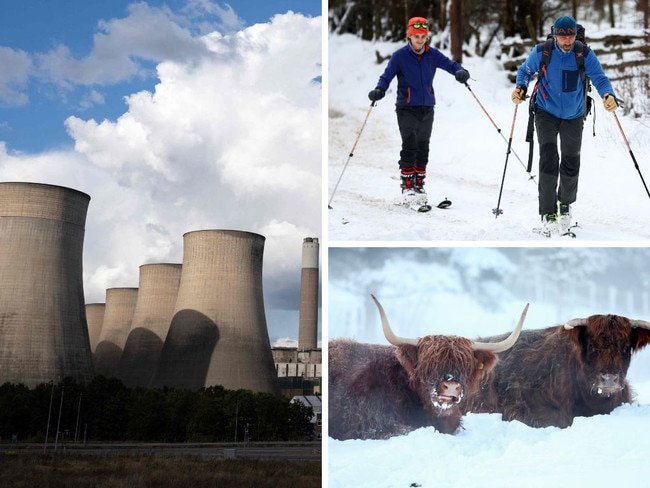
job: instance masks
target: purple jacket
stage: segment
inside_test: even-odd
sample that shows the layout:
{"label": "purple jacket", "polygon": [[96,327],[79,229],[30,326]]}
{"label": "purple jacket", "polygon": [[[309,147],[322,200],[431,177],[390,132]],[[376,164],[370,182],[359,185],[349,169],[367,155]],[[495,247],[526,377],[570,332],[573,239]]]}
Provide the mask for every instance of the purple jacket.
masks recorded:
{"label": "purple jacket", "polygon": [[427,46],[424,53],[420,55],[416,54],[409,44],[393,53],[384,72],[379,79],[376,87],[387,90],[393,78],[397,76],[398,81],[396,107],[421,106],[435,106],[435,96],[433,86],[433,79],[438,67],[453,75],[463,66],[447,57],[437,49]]}

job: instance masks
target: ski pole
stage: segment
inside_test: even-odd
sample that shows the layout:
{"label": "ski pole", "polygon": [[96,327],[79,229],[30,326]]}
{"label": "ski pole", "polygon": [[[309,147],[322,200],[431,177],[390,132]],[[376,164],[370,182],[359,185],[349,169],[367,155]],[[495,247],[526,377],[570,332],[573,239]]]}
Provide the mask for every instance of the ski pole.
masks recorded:
{"label": "ski pole", "polygon": [[[477,102],[492,124],[505,142],[508,142],[503,134],[501,130],[489,114],[483,105],[475,94],[472,90],[468,83],[466,81],[465,85],[474,98]],[[529,175],[531,179],[536,185],[535,176],[530,173],[529,165],[524,164],[524,163],[519,157],[516,152],[512,148],[512,152]]]}
{"label": "ski pole", "polygon": [[495,218],[498,218],[499,215],[504,212],[500,209],[500,205],[504,183],[506,172],[509,155],[511,151],[511,146],[518,106],[516,103],[513,117],[512,122],[508,144],[503,173],[499,195],[497,205],[498,206],[491,211],[495,214]]}
{"label": "ski pole", "polygon": [[621,125],[617,116],[615,112],[613,112],[616,122],[625,142],[635,167],[638,172],[646,192],[650,199],[650,192],[642,175],[640,169],[630,145]]}
{"label": "ski pole", "polygon": [[351,159],[354,154],[354,151],[360,139],[362,133],[365,127],[366,123],[373,108],[376,104],[376,100],[373,100],[370,105],[362,125],[359,131],[356,139],[350,151],[348,158],[340,175],[336,183],[328,202],[328,209],[332,209],[331,204],[332,200],[341,180],[346,169]]}

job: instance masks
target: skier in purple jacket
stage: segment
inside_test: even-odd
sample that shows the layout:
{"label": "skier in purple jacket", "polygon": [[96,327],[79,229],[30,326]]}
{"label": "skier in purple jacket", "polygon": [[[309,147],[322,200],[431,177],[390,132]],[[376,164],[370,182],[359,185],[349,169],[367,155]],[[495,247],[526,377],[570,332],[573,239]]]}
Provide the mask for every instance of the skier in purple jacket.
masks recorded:
{"label": "skier in purple jacket", "polygon": [[396,106],[397,119],[402,141],[399,163],[401,187],[404,203],[422,205],[427,203],[427,196],[424,187],[424,182],[429,155],[429,147],[434,116],[435,95],[432,83],[438,67],[455,76],[456,80],[461,83],[466,83],[469,78],[469,72],[460,65],[429,45],[430,37],[428,20],[422,17],[413,17],[408,21],[407,38],[408,44],[393,53],[385,70],[379,79],[376,88],[370,91],[369,98],[373,102],[382,99],[394,76],[398,79]]}

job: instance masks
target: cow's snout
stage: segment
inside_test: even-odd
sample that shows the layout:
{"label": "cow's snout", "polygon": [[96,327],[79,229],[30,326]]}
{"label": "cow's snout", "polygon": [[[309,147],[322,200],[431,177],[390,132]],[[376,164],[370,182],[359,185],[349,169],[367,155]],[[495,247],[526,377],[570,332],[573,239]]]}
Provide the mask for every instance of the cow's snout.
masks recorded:
{"label": "cow's snout", "polygon": [[440,386],[439,393],[440,396],[446,396],[450,397],[459,398],[462,396],[462,386],[458,382],[454,381],[443,381]]}
{"label": "cow's snout", "polygon": [[620,375],[616,373],[600,373],[597,377],[594,387],[595,392],[599,395],[604,396],[609,396],[612,394],[622,390],[623,388],[623,382]]}
{"label": "cow's snout", "polygon": [[433,406],[440,411],[445,411],[460,403],[463,396],[463,388],[460,383],[452,379],[447,379],[440,382],[431,392],[431,401]]}

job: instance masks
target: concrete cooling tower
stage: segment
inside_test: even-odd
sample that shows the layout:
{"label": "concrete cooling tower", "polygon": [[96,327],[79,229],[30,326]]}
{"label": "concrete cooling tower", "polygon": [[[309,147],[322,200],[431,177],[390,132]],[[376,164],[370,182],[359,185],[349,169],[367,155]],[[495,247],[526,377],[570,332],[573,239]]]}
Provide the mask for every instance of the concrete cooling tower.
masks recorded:
{"label": "concrete cooling tower", "polygon": [[111,377],[118,377],[119,364],[126,341],[130,329],[138,294],[138,288],[108,288],[106,293],[104,320],[99,340],[94,352],[93,357],[96,374]]}
{"label": "concrete cooling tower", "polygon": [[91,351],[94,352],[100,336],[105,312],[105,303],[89,303],[85,307]]}
{"label": "concrete cooling tower", "polygon": [[318,305],[319,287],[319,243],[318,238],[305,238],[303,242],[300,297],[299,322],[299,329],[298,350],[312,350],[317,348]]}
{"label": "concrete cooling tower", "polygon": [[262,268],[265,237],[247,232],[223,230],[205,230],[186,233],[184,237],[183,265],[179,290],[173,318],[163,349],[154,384],[193,389],[220,384],[227,389],[248,389],[258,392],[279,392],[265,316],[262,286]]}
{"label": "concrete cooling tower", "polygon": [[31,183],[6,183],[0,183],[0,383],[9,382],[22,383],[30,387],[49,381],[59,382],[67,375],[79,381],[89,381],[93,375],[92,363],[85,311],[82,275],[83,247],[86,215],[90,199],[88,195],[72,189],[57,186]]}
{"label": "concrete cooling tower", "polygon": [[139,386],[148,387],[151,383],[155,374],[163,345],[168,332],[173,315],[181,277],[182,264],[161,263],[140,265],[138,294],[130,330],[121,358],[119,376],[126,386],[133,387]]}

